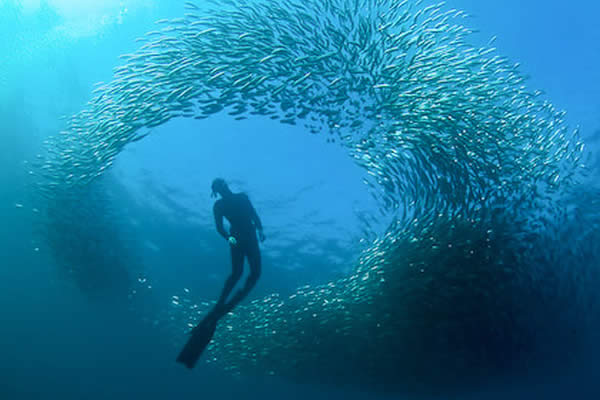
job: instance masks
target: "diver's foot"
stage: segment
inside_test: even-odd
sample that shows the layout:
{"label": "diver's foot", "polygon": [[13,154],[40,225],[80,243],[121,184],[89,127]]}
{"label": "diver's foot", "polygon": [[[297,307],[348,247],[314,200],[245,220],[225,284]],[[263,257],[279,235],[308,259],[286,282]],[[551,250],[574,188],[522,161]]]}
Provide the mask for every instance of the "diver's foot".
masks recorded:
{"label": "diver's foot", "polygon": [[204,327],[208,324],[216,324],[220,318],[222,314],[218,311],[221,311],[215,307],[215,308],[208,313],[191,331],[190,333],[193,334],[197,331],[204,329]]}
{"label": "diver's foot", "polygon": [[213,321],[215,322],[219,320],[224,314],[224,305],[221,305],[217,304],[206,316],[204,319],[205,322]]}
{"label": "diver's foot", "polygon": [[227,313],[225,312],[226,308],[226,305],[223,301],[223,303],[217,303],[211,312],[211,314],[214,314],[220,316],[221,316]]}

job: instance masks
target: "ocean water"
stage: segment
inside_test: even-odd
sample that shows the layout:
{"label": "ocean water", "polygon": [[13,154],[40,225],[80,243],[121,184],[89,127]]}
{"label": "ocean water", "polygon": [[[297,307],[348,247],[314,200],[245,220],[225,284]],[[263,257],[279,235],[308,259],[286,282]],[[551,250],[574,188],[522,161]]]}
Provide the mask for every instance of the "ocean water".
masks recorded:
{"label": "ocean water", "polygon": [[[3,399],[208,398],[447,399],[562,398],[595,399],[600,394],[598,366],[600,255],[600,76],[600,32],[594,17],[600,9],[594,2],[451,0],[438,7],[432,2],[372,0],[291,1],[148,1],[0,0],[0,201],[2,262],[0,266],[0,394]],[[229,250],[214,228],[210,182],[223,176],[234,190],[248,193],[263,221],[267,238],[262,246],[263,272],[257,288],[222,323],[198,366],[192,372],[174,362],[191,328],[216,299],[230,271]]]}

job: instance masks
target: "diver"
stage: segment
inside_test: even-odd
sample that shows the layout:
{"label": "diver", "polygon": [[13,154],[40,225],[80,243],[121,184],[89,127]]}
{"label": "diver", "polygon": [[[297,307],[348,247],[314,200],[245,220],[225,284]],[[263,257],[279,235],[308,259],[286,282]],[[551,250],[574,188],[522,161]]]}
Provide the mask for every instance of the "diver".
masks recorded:
{"label": "diver", "polygon": [[[247,195],[243,193],[233,193],[223,179],[217,178],[212,183],[212,197],[222,196],[214,204],[213,211],[217,231],[229,243],[231,254],[232,272],[226,281],[217,304],[201,322],[193,329],[191,337],[176,360],[192,369],[214,334],[218,320],[228,313],[248,295],[259,279],[261,272],[261,257],[258,239],[263,242],[265,238],[261,221]],[[233,289],[240,279],[242,274],[245,259],[247,259],[250,269],[250,273],[243,287],[234,294],[228,302],[227,300]],[[223,216],[227,219],[230,225],[230,231],[226,231],[223,225]]]}
{"label": "diver", "polygon": [[[257,230],[261,243],[265,240],[262,224],[258,215],[246,194],[242,193],[232,193],[225,181],[219,178],[213,181],[212,185],[213,197],[220,195],[221,199],[216,201],[213,208],[213,212],[218,233],[226,239],[230,245],[232,266],[232,272],[226,282],[215,308],[224,314],[230,311],[241,301],[246,297],[257,282],[261,273],[261,256],[256,233]],[[244,258],[247,258],[250,269],[250,274],[243,288],[238,291],[227,304],[226,300],[233,288],[240,279],[243,271]],[[223,216],[229,221],[230,227],[229,233],[223,228]]]}

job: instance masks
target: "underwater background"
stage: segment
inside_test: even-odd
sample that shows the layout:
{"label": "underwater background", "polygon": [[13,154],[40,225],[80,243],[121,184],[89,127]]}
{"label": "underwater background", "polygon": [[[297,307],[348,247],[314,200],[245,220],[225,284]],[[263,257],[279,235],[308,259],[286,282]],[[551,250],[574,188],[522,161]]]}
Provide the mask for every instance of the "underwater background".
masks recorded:
{"label": "underwater background", "polygon": [[[0,250],[0,395],[4,399],[207,398],[448,399],[561,398],[596,399],[600,393],[598,360],[600,259],[600,33],[595,2],[453,0],[445,2],[369,0],[148,1],[0,0]],[[218,296],[231,267],[228,250],[214,228],[210,182],[217,177],[224,177],[234,190],[248,193],[265,225],[262,278],[247,300],[219,325],[216,337],[196,369],[189,371],[174,361],[190,329]]]}

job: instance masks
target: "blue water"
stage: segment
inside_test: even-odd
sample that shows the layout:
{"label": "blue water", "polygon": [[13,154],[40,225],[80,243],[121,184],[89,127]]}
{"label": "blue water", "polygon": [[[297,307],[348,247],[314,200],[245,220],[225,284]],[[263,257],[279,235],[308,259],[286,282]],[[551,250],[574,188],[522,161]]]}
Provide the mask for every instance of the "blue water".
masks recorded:
{"label": "blue water", "polygon": [[[363,216],[377,208],[362,182],[363,173],[337,145],[293,127],[258,118],[239,122],[220,115],[203,121],[175,120],[154,129],[153,135],[128,147],[118,158],[105,184],[122,226],[122,244],[114,256],[127,260],[133,282],[108,282],[98,291],[83,290],[57,261],[35,222],[27,162],[35,161],[45,138],[64,129],[64,117],[83,109],[98,81],[110,82],[113,68],[121,63],[119,55],[136,50],[136,38],[155,28],[154,21],[183,15],[183,1],[135,1],[32,1],[0,0],[0,215],[3,221],[0,230],[0,395],[4,399],[198,398],[236,398],[277,399],[282,398],[351,399],[406,398],[396,394],[375,393],[369,388],[345,388],[294,383],[287,380],[246,377],[234,378],[217,368],[203,365],[190,373],[173,362],[178,346],[161,326],[168,323],[168,316],[156,314],[173,294],[188,288],[197,299],[215,299],[229,270],[227,250],[214,230],[208,188],[215,175],[230,179],[235,190],[248,191],[262,217],[268,239],[263,250],[265,257],[263,278],[251,296],[253,300],[273,292],[288,293],[300,285],[326,282],[345,274],[362,250]],[[519,63],[530,78],[528,86],[541,89],[558,108],[567,110],[567,123],[580,126],[589,148],[600,150],[600,31],[596,20],[600,5],[590,1],[522,1],[486,2],[471,0],[450,0],[446,7],[463,9],[474,16],[468,22],[480,32],[472,39],[483,44],[495,35],[498,52]],[[475,382],[457,398],[561,398],[594,399],[599,392],[596,360],[582,360],[577,368],[540,378],[525,375],[482,388]],[[142,295],[132,303],[119,301],[120,292],[109,288],[132,284]],[[375,219],[371,229],[376,232],[384,229]],[[434,398],[455,398],[439,392]]]}

